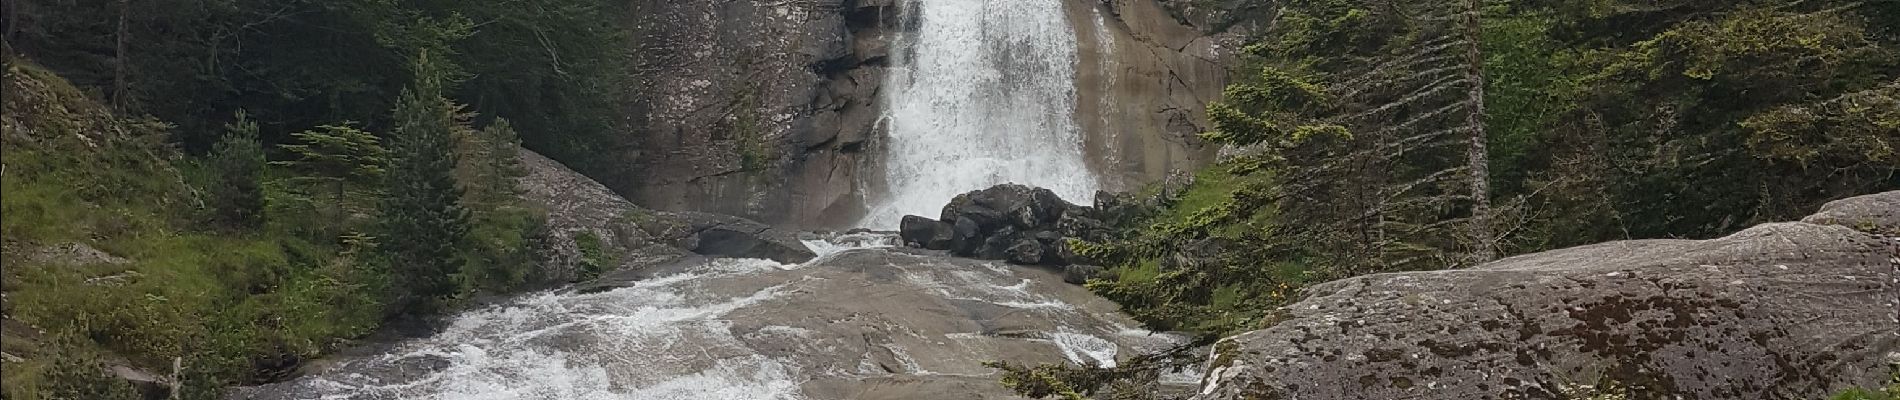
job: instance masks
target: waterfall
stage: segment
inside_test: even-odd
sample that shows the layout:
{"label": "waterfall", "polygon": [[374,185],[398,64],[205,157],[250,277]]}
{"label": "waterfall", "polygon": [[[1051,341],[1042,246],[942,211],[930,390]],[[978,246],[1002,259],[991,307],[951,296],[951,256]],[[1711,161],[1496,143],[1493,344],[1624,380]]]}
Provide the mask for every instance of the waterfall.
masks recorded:
{"label": "waterfall", "polygon": [[886,76],[885,121],[890,125],[884,160],[886,193],[871,202],[872,208],[860,226],[894,228],[903,214],[933,216],[955,195],[1008,182],[1049,188],[1071,202],[1087,203],[1100,184],[1086,166],[1075,116],[1076,103],[1075,76],[1077,40],[1060,0],[908,0],[902,8],[916,25],[898,39],[891,69]]}

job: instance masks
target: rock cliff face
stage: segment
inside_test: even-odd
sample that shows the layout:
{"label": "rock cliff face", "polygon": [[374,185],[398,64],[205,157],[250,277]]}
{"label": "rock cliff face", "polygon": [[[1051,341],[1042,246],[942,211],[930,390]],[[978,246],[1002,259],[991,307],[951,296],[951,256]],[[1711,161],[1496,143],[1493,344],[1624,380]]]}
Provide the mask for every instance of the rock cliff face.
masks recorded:
{"label": "rock cliff face", "polygon": [[773,222],[818,224],[822,212],[853,208],[854,177],[877,114],[875,102],[885,56],[883,27],[896,15],[889,0],[732,1],[726,0],[640,0],[635,4],[639,93],[641,145],[632,156],[640,179],[615,186],[638,202],[658,209],[704,211],[761,218]]}
{"label": "rock cliff face", "polygon": [[1282,309],[1279,324],[1222,341],[1198,399],[1336,399],[1385,398],[1449,399],[1578,398],[1601,392],[1612,381],[1633,398],[1737,399],[1819,398],[1854,385],[1873,387],[1885,379],[1888,364],[1900,363],[1900,238],[1894,237],[1900,191],[1834,202],[1804,222],[1764,224],[1720,239],[1622,241],[1515,257],[1466,270],[1381,274],[1326,283],[1309,288],[1306,299]]}
{"label": "rock cliff face", "polygon": [[[629,108],[639,120],[640,147],[626,150],[635,180],[608,183],[638,203],[657,209],[719,212],[793,227],[834,228],[853,223],[865,210],[861,194],[876,184],[881,93],[889,53],[892,34],[901,26],[903,0],[812,0],[790,1],[641,0],[636,3],[637,72],[641,96]],[[1227,63],[1239,37],[1217,21],[1192,7],[1177,7],[1191,17],[1179,17],[1159,0],[1065,0],[1081,45],[1078,66],[1079,124],[1084,127],[1094,169],[1116,190],[1162,178],[1170,170],[1198,165],[1212,155],[1193,135],[1205,127],[1202,104],[1218,95],[1226,81]]]}
{"label": "rock cliff face", "polygon": [[1193,169],[1212,159],[1214,147],[1203,143],[1197,135],[1208,128],[1204,105],[1218,99],[1227,81],[1234,57],[1251,27],[1229,25],[1185,2],[1164,2],[1153,0],[1071,0],[1071,23],[1077,30],[1080,60],[1077,67],[1078,123],[1086,134],[1085,146],[1094,170],[1102,177],[1106,191],[1127,191],[1164,178],[1172,171]]}

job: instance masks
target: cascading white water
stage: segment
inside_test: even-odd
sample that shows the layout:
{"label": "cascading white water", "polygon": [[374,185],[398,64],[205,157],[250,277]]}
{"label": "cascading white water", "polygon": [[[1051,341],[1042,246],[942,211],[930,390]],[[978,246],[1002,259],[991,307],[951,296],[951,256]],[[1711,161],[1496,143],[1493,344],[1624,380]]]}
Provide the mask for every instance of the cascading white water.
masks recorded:
{"label": "cascading white water", "polygon": [[1004,183],[1017,183],[1048,188],[1069,201],[1086,203],[1100,184],[1085,164],[1078,126],[1075,121],[1077,37],[1065,14],[1062,0],[908,0],[903,6],[918,26],[897,40],[898,47],[886,79],[885,117],[889,127],[884,160],[886,191],[860,225],[870,227],[894,228],[903,214],[932,216],[955,195]]}
{"label": "cascading white water", "polygon": [[[231,400],[544,399],[734,400],[939,399],[991,398],[1003,389],[982,361],[1061,362],[1114,365],[1128,353],[1154,351],[1183,343],[1185,338],[1139,330],[1081,288],[1062,283],[1047,271],[889,251],[889,235],[845,235],[807,244],[822,254],[806,264],[790,265],[755,259],[718,259],[677,274],[629,283],[623,288],[596,293],[546,292],[460,315],[439,334],[395,344],[373,356],[341,361],[317,374],[288,382],[243,389]],[[930,382],[972,382],[957,391],[944,392]]]}

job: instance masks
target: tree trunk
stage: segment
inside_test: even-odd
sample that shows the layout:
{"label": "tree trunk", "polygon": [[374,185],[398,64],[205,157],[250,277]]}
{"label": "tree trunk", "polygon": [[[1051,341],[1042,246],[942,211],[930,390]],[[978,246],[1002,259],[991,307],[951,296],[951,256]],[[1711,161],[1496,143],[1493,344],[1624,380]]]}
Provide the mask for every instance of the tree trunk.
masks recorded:
{"label": "tree trunk", "polygon": [[115,71],[112,98],[112,102],[115,108],[123,109],[125,105],[125,99],[127,92],[127,53],[129,6],[130,0],[118,0],[119,13],[115,38],[115,53],[114,57]]}
{"label": "tree trunk", "polygon": [[1485,121],[1483,58],[1481,50],[1481,25],[1480,14],[1483,0],[1465,0],[1464,34],[1466,43],[1467,79],[1470,85],[1468,96],[1472,106],[1467,121],[1470,138],[1468,153],[1468,166],[1471,195],[1473,199],[1471,225],[1471,234],[1474,241],[1472,260],[1474,264],[1491,261],[1496,258],[1495,239],[1490,224],[1491,204],[1489,194],[1487,144]]}
{"label": "tree trunk", "polygon": [[4,31],[0,36],[4,38],[0,42],[4,42],[8,48],[6,51],[10,52],[11,42],[16,40],[17,33],[21,28],[19,27],[20,17],[20,12],[16,0],[0,0],[0,9],[4,9],[6,16],[6,23]]}

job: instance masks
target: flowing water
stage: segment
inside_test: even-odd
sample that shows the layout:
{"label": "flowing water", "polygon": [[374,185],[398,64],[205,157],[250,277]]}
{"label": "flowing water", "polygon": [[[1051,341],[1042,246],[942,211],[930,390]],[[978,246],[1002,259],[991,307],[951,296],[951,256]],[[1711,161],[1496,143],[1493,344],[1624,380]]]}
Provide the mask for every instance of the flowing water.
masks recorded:
{"label": "flowing water", "polygon": [[599,293],[546,292],[463,314],[437,335],[394,344],[377,355],[338,362],[314,375],[283,383],[242,389],[236,399],[939,399],[1000,398],[1008,395],[982,361],[1065,362],[1112,365],[1121,358],[1178,344],[1181,338],[1135,329],[1106,302],[1048,272],[881,247],[889,241],[836,238],[809,246],[831,251],[814,261],[793,265],[753,259],[716,259],[680,274],[627,283],[627,287]]}
{"label": "flowing water", "polygon": [[917,24],[896,40],[893,64],[886,77],[885,120],[890,126],[884,159],[886,194],[872,197],[872,210],[860,225],[893,229],[903,214],[933,216],[953,196],[1007,182],[1049,188],[1069,201],[1087,204],[1100,183],[1086,166],[1075,116],[1077,37],[1064,12],[1064,0],[908,0],[901,9]]}

